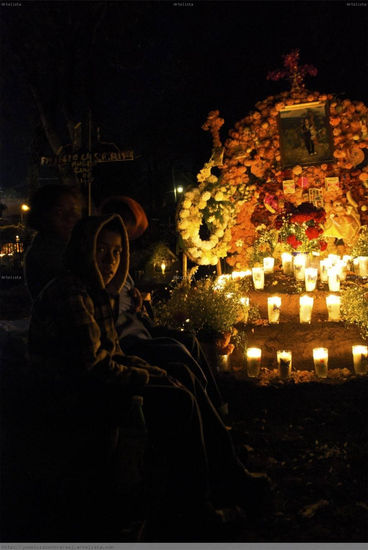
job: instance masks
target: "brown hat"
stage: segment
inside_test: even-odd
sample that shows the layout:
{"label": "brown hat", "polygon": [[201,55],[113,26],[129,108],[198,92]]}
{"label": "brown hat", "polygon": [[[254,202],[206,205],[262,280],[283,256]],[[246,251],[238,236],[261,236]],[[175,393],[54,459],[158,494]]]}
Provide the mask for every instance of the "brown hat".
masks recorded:
{"label": "brown hat", "polygon": [[124,222],[129,236],[129,240],[133,240],[139,238],[146,230],[148,226],[148,220],[145,212],[142,206],[135,200],[130,197],[120,195],[109,197],[104,200],[100,206],[100,210],[101,214],[119,214]]}

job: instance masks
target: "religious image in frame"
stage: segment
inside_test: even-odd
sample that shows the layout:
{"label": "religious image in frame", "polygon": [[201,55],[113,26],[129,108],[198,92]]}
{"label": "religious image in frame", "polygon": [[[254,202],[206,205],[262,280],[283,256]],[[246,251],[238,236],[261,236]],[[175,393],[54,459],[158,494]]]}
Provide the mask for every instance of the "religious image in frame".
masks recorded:
{"label": "religious image in frame", "polygon": [[280,141],[281,162],[283,169],[297,165],[308,165],[319,164],[333,161],[333,145],[331,128],[329,124],[328,107],[327,102],[319,101],[289,106],[281,110],[279,114],[278,121]]}

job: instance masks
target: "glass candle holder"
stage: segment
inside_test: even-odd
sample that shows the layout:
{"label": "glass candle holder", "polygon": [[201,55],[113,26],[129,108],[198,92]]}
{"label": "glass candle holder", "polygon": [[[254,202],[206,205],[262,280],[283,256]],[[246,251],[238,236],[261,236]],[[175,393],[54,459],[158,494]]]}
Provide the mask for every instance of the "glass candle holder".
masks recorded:
{"label": "glass candle holder", "polygon": [[359,276],[359,260],[358,258],[354,258],[353,261],[353,270],[355,274]]}
{"label": "glass candle holder", "polygon": [[352,256],[350,255],[344,255],[342,259],[345,262],[347,266],[347,270],[351,270]]}
{"label": "glass candle holder", "polygon": [[340,291],[340,284],[339,267],[335,265],[335,266],[330,267],[328,271],[328,284],[329,290],[333,292],[337,292]]}
{"label": "glass candle holder", "polygon": [[291,275],[293,272],[293,264],[292,255],[289,253],[285,252],[281,254],[282,264],[282,269],[284,274],[287,275]]}
{"label": "glass candle holder", "polygon": [[352,348],[354,366],[354,370],[355,374],[359,375],[363,375],[367,374],[368,370],[368,346],[364,345],[353,345]]}
{"label": "glass candle holder", "polygon": [[328,259],[325,259],[320,261],[320,269],[319,267],[320,274],[320,278],[321,282],[323,282],[327,283],[328,281],[328,271],[331,266],[330,267],[330,263]]}
{"label": "glass candle holder", "polygon": [[252,347],[247,349],[247,373],[249,377],[256,377],[258,376],[260,371],[261,361],[262,350],[259,348]]}
{"label": "glass candle holder", "polygon": [[328,295],[326,298],[326,303],[328,314],[328,321],[333,322],[341,321],[340,320],[340,312],[341,300],[340,296],[332,295]]}
{"label": "glass candle holder", "polygon": [[281,305],[281,297],[275,296],[271,297],[269,297],[267,301],[268,303],[268,317],[269,323],[278,324],[279,322],[280,313]]}
{"label": "glass candle holder", "polygon": [[266,257],[264,258],[263,259],[263,264],[264,272],[265,274],[269,273],[273,273],[274,267],[274,261],[275,261],[273,257]]}
{"label": "glass candle holder", "polygon": [[292,352],[289,350],[278,350],[277,353],[277,361],[279,372],[280,378],[285,379],[289,377],[291,373],[292,365]]}
{"label": "glass candle holder", "polygon": [[317,268],[309,267],[305,269],[305,289],[307,292],[315,290],[316,286],[317,280],[318,271]]}
{"label": "glass candle holder", "polygon": [[240,302],[243,307],[243,322],[247,323],[248,319],[249,311],[249,306],[250,302],[249,297],[241,297],[240,300]]}
{"label": "glass candle holder", "polygon": [[225,372],[229,371],[229,358],[228,354],[221,354],[217,355],[217,370],[220,372]]}
{"label": "glass candle holder", "polygon": [[254,287],[256,289],[263,289],[264,287],[264,268],[262,267],[253,267],[252,270],[252,275]]}
{"label": "glass candle holder", "polygon": [[332,254],[328,254],[328,257],[331,267],[337,264],[340,259],[341,259],[340,255]]}
{"label": "glass candle holder", "polygon": [[338,268],[338,270],[340,281],[345,281],[346,279],[347,273],[348,267],[347,269],[347,264],[344,260],[340,260],[336,265]]}
{"label": "glass candle holder", "polygon": [[320,378],[327,378],[328,370],[328,348],[313,348],[313,358],[314,362],[315,374]]}
{"label": "glass candle holder", "polygon": [[367,278],[368,276],[368,256],[360,256],[359,258],[358,256],[359,272],[359,276],[363,278]]}
{"label": "glass candle holder", "polygon": [[294,257],[293,267],[294,269],[294,275],[296,280],[299,280],[304,281],[305,277],[306,255],[304,254],[298,254],[298,255]]}
{"label": "glass candle holder", "polygon": [[307,296],[308,295],[304,295],[300,297],[299,302],[300,307],[299,308],[299,315],[300,323],[311,323],[311,318],[314,300],[313,297]]}

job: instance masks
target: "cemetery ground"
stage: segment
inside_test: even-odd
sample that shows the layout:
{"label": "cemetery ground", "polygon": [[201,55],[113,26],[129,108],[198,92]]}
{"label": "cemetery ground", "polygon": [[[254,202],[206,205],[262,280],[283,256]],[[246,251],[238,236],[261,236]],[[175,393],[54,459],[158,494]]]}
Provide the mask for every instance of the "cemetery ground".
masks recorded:
{"label": "cemetery ground", "polygon": [[[219,535],[205,529],[198,538],[200,542],[366,542],[368,533],[368,498],[367,465],[368,461],[367,398],[368,377],[342,373],[325,380],[317,380],[309,373],[287,381],[270,378],[262,383],[247,379],[241,371],[220,374],[219,384],[230,406],[229,425],[238,454],[251,471],[266,471],[274,482],[273,493],[274,509],[269,515],[250,521],[245,515],[232,516]],[[22,391],[18,391],[20,383],[8,375],[2,376],[1,387],[2,490],[1,501],[2,530],[1,541],[6,542],[71,542],[70,537],[61,524],[53,533],[47,525],[48,518],[45,506],[38,507],[37,491],[41,492],[42,487],[35,487],[35,495],[26,495],[28,466],[27,446],[32,442],[32,434],[22,432],[22,426],[26,424],[27,411],[22,409]],[[132,542],[136,540],[140,517],[141,493],[130,496],[129,504],[114,502],[115,507],[122,506],[114,525],[103,522],[104,513],[87,523],[84,531],[78,534],[78,509],[75,524],[75,542]],[[2,320],[20,319],[29,314],[29,304],[21,287],[1,288]],[[171,542],[193,542],[183,529]]]}

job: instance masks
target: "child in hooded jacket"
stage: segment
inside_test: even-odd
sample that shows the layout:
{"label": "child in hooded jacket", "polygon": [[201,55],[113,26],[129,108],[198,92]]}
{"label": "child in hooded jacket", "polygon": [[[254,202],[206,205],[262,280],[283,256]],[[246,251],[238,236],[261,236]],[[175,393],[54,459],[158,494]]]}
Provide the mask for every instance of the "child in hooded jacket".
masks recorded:
{"label": "child in hooded jacket", "polygon": [[[144,400],[143,409],[151,442],[167,461],[170,481],[167,485],[163,505],[168,510],[191,510],[196,516],[196,511],[206,509],[210,498],[218,502],[230,499],[234,503],[249,504],[254,497],[253,492],[264,488],[264,478],[249,474],[236,457],[229,433],[194,375],[189,373],[188,378],[193,392],[168,376],[165,370],[150,365],[140,358],[126,355],[121,350],[114,320],[111,298],[124,284],[128,269],[129,245],[125,228],[120,216],[93,217],[82,220],[75,227],[65,255],[65,273],[54,279],[42,290],[34,303],[29,332],[29,352],[32,366],[37,375],[42,393],[52,395],[52,407],[57,402],[61,410],[68,408],[68,414],[85,415],[97,418],[103,415],[118,426],[131,395],[141,394]],[[180,364],[180,372],[186,368]]]}

